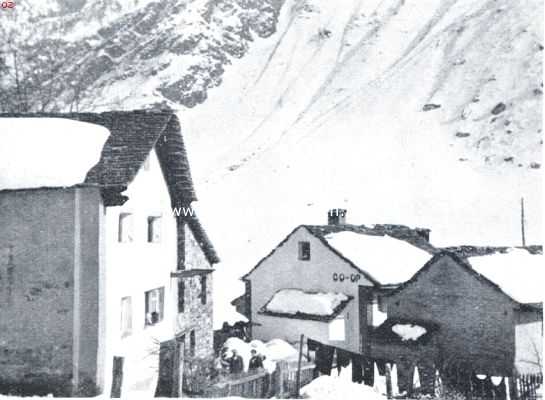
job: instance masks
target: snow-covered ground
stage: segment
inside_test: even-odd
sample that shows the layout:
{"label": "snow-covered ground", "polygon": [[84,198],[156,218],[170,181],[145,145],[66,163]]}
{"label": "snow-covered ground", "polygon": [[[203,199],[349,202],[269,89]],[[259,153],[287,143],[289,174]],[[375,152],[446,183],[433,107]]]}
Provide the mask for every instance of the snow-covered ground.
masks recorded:
{"label": "snow-covered ground", "polygon": [[[371,387],[361,384],[353,383],[342,375],[338,377],[325,375],[321,376],[302,388],[301,387],[300,393],[303,398],[318,400],[347,399],[383,400],[386,399],[386,396],[381,395]],[[347,375],[351,374],[343,374]]]}

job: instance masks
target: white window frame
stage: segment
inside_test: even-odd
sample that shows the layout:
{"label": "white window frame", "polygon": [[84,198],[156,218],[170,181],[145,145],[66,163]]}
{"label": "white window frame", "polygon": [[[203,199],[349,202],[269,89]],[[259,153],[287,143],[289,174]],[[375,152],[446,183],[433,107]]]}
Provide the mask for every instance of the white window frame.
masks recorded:
{"label": "white window frame", "polygon": [[130,296],[125,297],[121,298],[121,310],[120,314],[121,320],[120,325],[122,338],[128,336],[132,333],[132,300]]}
{"label": "white window frame", "polygon": [[346,339],[346,321],[344,316],[340,315],[328,323],[328,340],[333,341],[339,341],[344,342]]}
{"label": "white window frame", "polygon": [[[160,287],[145,292],[145,326],[151,326],[156,325],[162,321],[164,317],[164,287]],[[157,321],[153,321],[152,313],[156,312],[158,315]]]}
{"label": "white window frame", "polygon": [[159,215],[155,216],[148,216],[148,222],[147,243],[160,243],[162,240],[162,217]]}
{"label": "white window frame", "polygon": [[118,233],[118,243],[130,243],[134,241],[134,234],[133,236],[134,228],[134,217],[132,213],[124,212],[119,214]]}

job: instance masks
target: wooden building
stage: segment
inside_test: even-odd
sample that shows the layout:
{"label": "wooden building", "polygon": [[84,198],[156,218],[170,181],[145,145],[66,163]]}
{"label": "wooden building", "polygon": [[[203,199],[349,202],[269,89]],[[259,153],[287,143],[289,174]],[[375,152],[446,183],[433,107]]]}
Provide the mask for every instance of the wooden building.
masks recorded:
{"label": "wooden building", "polygon": [[[541,254],[533,254],[525,249],[504,249],[503,252],[483,252],[477,256],[466,258],[449,251],[439,252],[410,279],[385,297],[388,319],[372,332],[371,353],[372,357],[396,362],[400,367],[398,371],[412,371],[411,366],[418,365],[428,379],[427,385],[433,385],[435,368],[443,370],[458,366],[471,373],[493,376],[511,376],[515,373],[541,373],[543,331],[541,293],[543,258]],[[425,333],[420,337],[403,339],[391,332],[394,323],[410,327],[423,327]],[[411,376],[400,376],[400,385],[406,385]]]}

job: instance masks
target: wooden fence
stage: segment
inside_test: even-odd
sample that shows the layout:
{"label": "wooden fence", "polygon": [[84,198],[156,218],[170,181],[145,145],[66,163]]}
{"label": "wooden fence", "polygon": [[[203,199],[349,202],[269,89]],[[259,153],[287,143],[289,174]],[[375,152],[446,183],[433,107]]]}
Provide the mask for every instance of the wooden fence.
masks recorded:
{"label": "wooden fence", "polygon": [[542,399],[543,374],[526,374],[524,375],[519,375],[514,377],[512,386],[511,395],[512,393],[511,400],[535,400]]}
{"label": "wooden fence", "polygon": [[445,394],[457,393],[467,400],[539,400],[543,398],[542,396],[543,374],[524,374],[508,377],[508,386],[503,379],[499,384],[494,385],[489,377],[482,377],[485,379],[478,379],[475,374],[467,373],[463,374],[459,373],[455,380],[445,375],[441,378]]}
{"label": "wooden fence", "polygon": [[[250,398],[294,398],[297,394],[297,365],[292,364],[285,362],[278,362],[276,370],[272,374],[262,371],[250,375],[244,374],[237,376],[227,375],[221,381],[207,387],[201,388],[200,393],[203,397],[212,398],[235,396]],[[315,363],[302,363],[300,371],[300,385],[301,387],[311,382],[314,379]]]}

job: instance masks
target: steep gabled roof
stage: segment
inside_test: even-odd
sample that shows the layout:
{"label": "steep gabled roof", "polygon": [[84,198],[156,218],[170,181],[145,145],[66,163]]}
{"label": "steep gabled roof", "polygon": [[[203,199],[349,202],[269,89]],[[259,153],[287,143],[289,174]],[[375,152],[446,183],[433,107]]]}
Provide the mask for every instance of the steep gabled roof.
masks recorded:
{"label": "steep gabled roof", "polygon": [[405,289],[407,287],[415,283],[420,277],[422,275],[436,264],[442,257],[449,257],[455,262],[464,270],[473,276],[479,281],[497,291],[502,295],[506,297],[515,304],[520,305],[520,303],[504,292],[498,284],[492,281],[485,276],[480,274],[472,268],[468,262],[454,253],[443,250],[436,254],[417,272],[410,279],[391,291],[387,296],[393,296]]}
{"label": "steep gabled roof", "polygon": [[456,254],[459,256],[465,258],[477,256],[487,255],[494,254],[506,254],[509,250],[513,248],[526,250],[529,253],[534,255],[539,254],[543,254],[543,246],[539,245],[519,246],[514,247],[508,246],[486,246],[464,245],[460,245],[458,246],[452,246],[443,248],[441,249]]}
{"label": "steep gabled roof", "polygon": [[327,235],[340,232],[353,232],[367,235],[378,236],[382,236],[387,235],[397,239],[402,240],[431,254],[437,252],[437,249],[431,245],[426,237],[429,233],[429,229],[417,228],[411,228],[404,225],[388,224],[378,224],[369,226],[363,225],[342,224],[340,225],[304,225],[316,236],[324,237]]}
{"label": "steep gabled roof", "polygon": [[[325,247],[335,254],[376,286],[392,283],[390,282],[380,282],[362,266],[335,247],[326,239],[328,235],[341,232],[352,232],[364,235],[380,237],[388,236],[405,242],[419,249],[432,254],[437,251],[418,230],[401,225],[376,225],[369,227],[362,225],[354,225],[344,224],[342,225],[301,225],[297,227],[284,238],[268,255],[263,258],[247,273],[242,278],[242,280],[247,280],[250,274],[258,268],[263,262],[274,254],[276,250],[284,244],[298,229],[303,228],[313,236],[323,243]],[[427,230],[419,230],[425,234]]]}
{"label": "steep gabled roof", "polygon": [[[173,207],[187,206],[197,199],[194,189],[185,147],[178,118],[172,111],[158,111],[136,110],[134,111],[115,111],[99,113],[56,113],[0,114],[0,118],[60,118],[95,124],[106,128],[110,133],[103,146],[99,160],[88,172],[82,184],[100,186],[105,206],[122,205],[129,198],[122,194],[135,177],[152,150],[155,149],[166,182]],[[219,262],[219,258],[204,229],[196,217],[190,217],[187,221],[197,241],[211,264]]]}
{"label": "steep gabled roof", "polygon": [[467,259],[469,263],[475,271],[496,283],[505,293],[518,302],[522,304],[529,304],[543,302],[543,280],[545,277],[545,260],[542,254],[533,254],[525,249],[517,248],[511,248],[504,252],[472,257]]}
{"label": "steep gabled roof", "polygon": [[203,251],[207,259],[210,264],[217,264],[220,260],[213,246],[200,222],[196,216],[189,216],[184,218],[192,232],[195,239]]}
{"label": "steep gabled roof", "polygon": [[99,162],[88,171],[85,181],[78,183],[93,184],[101,186],[106,206],[122,204],[127,199],[122,193],[132,181],[153,148],[156,148],[158,156],[169,190],[173,205],[189,204],[196,199],[185,149],[180,130],[180,124],[175,114],[171,111],[114,111],[101,113],[45,113],[23,114],[0,114],[0,118],[64,118],[104,126],[111,133],[102,149]]}

